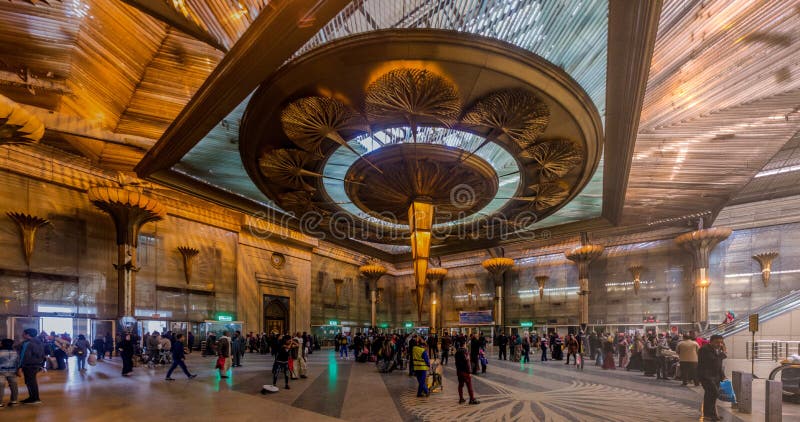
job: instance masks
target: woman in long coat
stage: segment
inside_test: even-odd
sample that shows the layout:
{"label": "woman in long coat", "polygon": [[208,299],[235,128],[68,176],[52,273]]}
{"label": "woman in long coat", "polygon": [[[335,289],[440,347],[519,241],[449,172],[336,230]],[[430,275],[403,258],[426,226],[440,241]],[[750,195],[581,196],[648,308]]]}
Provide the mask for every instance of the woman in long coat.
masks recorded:
{"label": "woman in long coat", "polygon": [[614,356],[614,349],[613,336],[609,336],[603,343],[603,352],[604,356],[602,369],[615,369]]}

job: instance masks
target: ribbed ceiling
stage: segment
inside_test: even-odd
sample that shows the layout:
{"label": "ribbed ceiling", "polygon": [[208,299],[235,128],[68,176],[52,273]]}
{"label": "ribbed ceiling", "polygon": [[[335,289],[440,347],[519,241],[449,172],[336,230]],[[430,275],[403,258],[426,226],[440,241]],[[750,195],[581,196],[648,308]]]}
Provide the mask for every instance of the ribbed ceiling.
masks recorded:
{"label": "ribbed ceiling", "polygon": [[800,105],[800,67],[797,62],[800,46],[797,39],[800,20],[796,2],[724,0],[693,2],[673,0],[664,3],[631,170],[624,213],[627,220],[643,220],[656,213],[663,218],[689,214],[701,208],[717,208],[722,206],[758,172],[762,167],[796,132],[800,118],[794,110]]}
{"label": "ribbed ceiling", "polygon": [[[88,123],[117,133],[158,139],[221,59],[223,53],[120,1],[114,0],[71,0],[30,3],[23,1],[0,1],[0,71],[5,71],[3,78],[11,78],[0,83],[0,91],[17,101],[85,119]],[[266,5],[266,0],[213,1],[195,0],[172,0],[167,3],[228,47],[232,46]],[[25,78],[13,79],[12,74],[19,74],[37,83],[27,89],[15,87],[26,82]]]}
{"label": "ribbed ceiling", "polygon": [[542,0],[449,0],[441,1],[419,0],[355,0],[296,53],[299,55],[313,48],[346,36],[379,29],[402,28],[428,28],[452,30],[486,36],[505,41],[535,53],[562,68],[580,84],[593,100],[602,117],[605,113],[605,96],[607,55],[608,0],[587,0],[567,2]]}

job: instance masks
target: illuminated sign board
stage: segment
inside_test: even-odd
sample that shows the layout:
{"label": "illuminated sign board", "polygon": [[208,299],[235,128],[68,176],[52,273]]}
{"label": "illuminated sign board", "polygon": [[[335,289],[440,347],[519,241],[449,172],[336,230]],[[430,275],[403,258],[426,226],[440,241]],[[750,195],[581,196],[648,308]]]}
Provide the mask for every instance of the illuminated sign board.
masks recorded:
{"label": "illuminated sign board", "polygon": [[527,321],[526,322],[522,322],[520,323],[521,327],[533,327],[533,322]]}
{"label": "illuminated sign board", "polygon": [[218,321],[230,322],[233,321],[233,316],[229,315],[218,315],[217,317]]}
{"label": "illuminated sign board", "polygon": [[335,320],[329,320],[328,323],[328,325],[335,326],[339,325],[339,321]]}
{"label": "illuminated sign board", "polygon": [[408,322],[404,324],[405,328],[411,328],[413,327],[413,323]]}

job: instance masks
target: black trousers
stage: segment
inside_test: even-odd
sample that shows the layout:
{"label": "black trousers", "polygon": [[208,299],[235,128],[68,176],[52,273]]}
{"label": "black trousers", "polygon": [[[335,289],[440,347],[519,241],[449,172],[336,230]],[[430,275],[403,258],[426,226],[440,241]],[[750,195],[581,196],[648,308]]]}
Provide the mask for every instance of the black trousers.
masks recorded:
{"label": "black trousers", "polygon": [[703,409],[703,413],[704,417],[717,418],[716,402],[719,396],[719,380],[703,378],[705,379],[701,379],[702,386],[704,390]]}
{"label": "black trousers", "polygon": [[166,375],[166,378],[170,378],[174,370],[179,366],[187,377],[190,377],[191,375],[186,366],[184,361],[179,359],[174,359]]}
{"label": "black trousers", "polygon": [[470,361],[472,368],[471,367],[472,371],[473,374],[477,374],[479,366],[479,359],[477,353],[475,356],[471,355],[470,357]]}
{"label": "black trousers", "polygon": [[133,356],[128,355],[124,353],[122,355],[123,366],[122,369],[122,374],[124,375],[129,373],[133,371]]}
{"label": "black trousers", "polygon": [[697,384],[696,374],[697,362],[680,362],[680,370],[682,382],[684,385],[690,382]]}
{"label": "black trousers", "polygon": [[282,362],[274,361],[272,370],[273,374],[273,385],[276,385],[278,378],[279,372],[283,372],[285,381],[285,385],[288,386],[289,384],[289,371],[288,362]]}
{"label": "black trousers", "polygon": [[447,350],[443,348],[442,353],[442,363],[443,365],[447,365],[449,358],[449,350]]}
{"label": "black trousers", "polygon": [[507,347],[505,346],[500,346],[499,349],[499,353],[498,360],[507,360]]}
{"label": "black trousers", "polygon": [[30,400],[40,400],[39,393],[38,384],[36,376],[40,369],[39,367],[22,367],[23,374],[25,383],[27,388]]}

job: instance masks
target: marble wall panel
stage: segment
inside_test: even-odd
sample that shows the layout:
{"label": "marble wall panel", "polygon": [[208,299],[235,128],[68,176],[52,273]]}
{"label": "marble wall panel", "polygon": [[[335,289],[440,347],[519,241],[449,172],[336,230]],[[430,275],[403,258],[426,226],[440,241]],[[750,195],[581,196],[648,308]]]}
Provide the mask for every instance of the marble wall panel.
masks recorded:
{"label": "marble wall panel", "polygon": [[[290,297],[290,307],[289,330],[294,331],[309,331],[311,324],[311,289],[312,285],[311,268],[312,255],[309,247],[304,247],[284,242],[279,237],[263,236],[256,236],[246,231],[240,233],[237,262],[238,293],[236,297],[237,318],[245,322],[245,331],[260,331],[264,329],[263,314],[263,294]],[[273,252],[283,254],[286,262],[278,269],[270,263]]]}
{"label": "marble wall panel", "polygon": [[[339,321],[343,325],[363,328],[370,326],[371,306],[369,299],[368,283],[359,274],[358,265],[323,256],[315,255],[311,262],[311,274],[314,285],[311,296],[312,325],[326,325],[331,320]],[[345,280],[341,288],[340,296],[337,304],[335,279]],[[380,287],[386,285],[386,280],[382,279],[379,283]],[[378,309],[382,309],[379,304]],[[379,311],[377,315],[382,315]]]}

